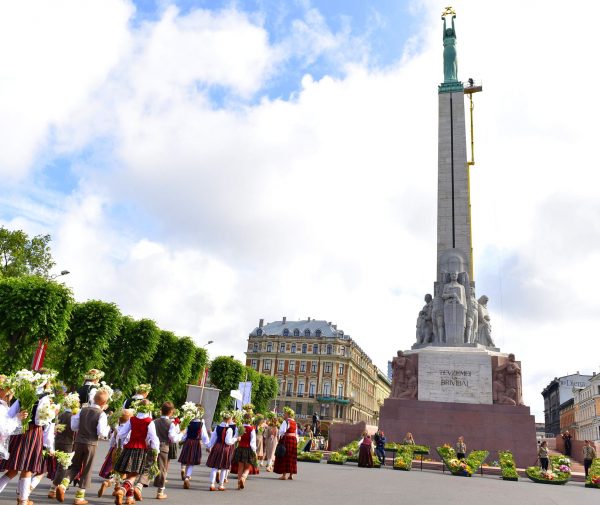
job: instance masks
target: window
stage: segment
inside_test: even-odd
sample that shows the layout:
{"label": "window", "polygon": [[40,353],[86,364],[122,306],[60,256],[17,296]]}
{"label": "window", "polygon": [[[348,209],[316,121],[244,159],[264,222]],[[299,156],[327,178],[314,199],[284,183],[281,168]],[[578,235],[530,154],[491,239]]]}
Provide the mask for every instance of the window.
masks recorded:
{"label": "window", "polygon": [[318,354],[319,347],[318,344],[313,344],[312,350],[313,354]]}
{"label": "window", "polygon": [[342,383],[338,383],[338,389],[337,393],[339,398],[342,398],[343,396],[343,385]]}
{"label": "window", "polygon": [[327,347],[327,354],[329,355],[333,354],[332,353],[333,348],[331,344],[328,344]]}
{"label": "window", "polygon": [[300,332],[299,329],[294,329],[293,334],[293,335],[297,337],[300,336]]}
{"label": "window", "polygon": [[288,337],[289,335],[289,328],[288,330],[287,328],[283,330],[283,335],[284,337]]}
{"label": "window", "polygon": [[344,371],[344,364],[339,364],[338,367],[338,373],[339,375],[343,375]]}
{"label": "window", "polygon": [[253,352],[258,352],[258,343],[254,343],[253,346]]}
{"label": "window", "polygon": [[292,381],[288,381],[287,383],[286,396],[292,396],[293,392],[293,383]]}
{"label": "window", "polygon": [[278,365],[278,372],[282,372],[284,369],[284,360],[279,360]]}
{"label": "window", "polygon": [[265,359],[263,362],[263,370],[266,371],[270,371],[271,369],[271,360],[269,359]]}
{"label": "window", "polygon": [[283,380],[280,378],[278,378],[278,388],[279,394],[283,394]]}
{"label": "window", "polygon": [[251,367],[256,370],[257,370],[258,366],[258,361],[256,359],[252,359],[254,360],[251,360]]}
{"label": "window", "polygon": [[311,364],[311,373],[317,373],[317,369],[318,363],[315,361],[314,360]]}
{"label": "window", "polygon": [[340,348],[340,354],[343,356],[345,356],[345,348],[346,347],[342,346]]}
{"label": "window", "polygon": [[312,382],[311,382],[309,386],[309,397],[314,398],[316,389],[316,383]]}
{"label": "window", "polygon": [[306,361],[301,361],[300,364],[300,372],[306,372]]}
{"label": "window", "polygon": [[290,372],[294,372],[295,370],[296,361],[294,360],[290,360],[288,364],[288,371]]}
{"label": "window", "polygon": [[281,343],[280,346],[280,351],[278,352],[282,353],[285,353],[286,349],[286,347],[285,343]]}
{"label": "window", "polygon": [[322,334],[321,330],[319,329],[317,329],[315,333],[315,336],[318,338],[320,338]]}
{"label": "window", "polygon": [[301,381],[298,385],[298,397],[302,397],[304,396],[304,392],[305,384],[302,382]]}
{"label": "window", "polygon": [[296,414],[301,415],[302,415],[303,411],[303,403],[299,402],[296,405]]}
{"label": "window", "polygon": [[273,345],[270,341],[268,344],[267,342],[266,352],[272,352]]}
{"label": "window", "polygon": [[307,344],[305,343],[303,344],[302,345],[301,352],[304,354],[308,353],[307,352]]}
{"label": "window", "polygon": [[330,362],[325,362],[324,367],[324,373],[331,373],[332,369],[332,363]]}
{"label": "window", "polygon": [[311,335],[311,333],[309,329],[306,329],[304,332],[305,337],[310,337]]}
{"label": "window", "polygon": [[331,384],[329,383],[324,383],[323,386],[323,396],[327,396],[326,397],[330,396],[331,392]]}
{"label": "window", "polygon": [[256,331],[256,335],[258,336],[262,336],[263,334],[262,328],[261,330],[260,328]]}
{"label": "window", "polygon": [[296,343],[292,343],[294,344],[291,344],[291,353],[296,353]]}

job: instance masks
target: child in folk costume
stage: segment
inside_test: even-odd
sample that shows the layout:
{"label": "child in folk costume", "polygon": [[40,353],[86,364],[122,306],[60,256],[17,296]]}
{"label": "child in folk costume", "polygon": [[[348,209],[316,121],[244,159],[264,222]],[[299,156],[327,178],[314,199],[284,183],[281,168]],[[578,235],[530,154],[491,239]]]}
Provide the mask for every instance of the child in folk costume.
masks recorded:
{"label": "child in folk costume", "polygon": [[[63,426],[60,430],[56,429],[55,440],[55,450],[61,451],[67,453],[73,452],[75,433],[71,427],[71,420],[73,413],[73,409],[79,409],[79,397],[77,393],[73,393],[64,399],[62,412],[58,414],[57,426]],[[50,490],[48,494],[48,498],[52,499],[56,498],[56,488],[66,476],[66,469],[58,464],[56,470]]]}
{"label": "child in folk costume", "polygon": [[160,443],[160,449],[158,457],[158,463],[159,473],[154,480],[154,486],[158,488],[156,499],[166,499],[165,487],[168,470],[172,452],[172,445],[180,441],[182,436],[178,426],[171,418],[174,411],[174,405],[170,402],[165,402],[161,407],[161,417],[154,421],[156,433]]}
{"label": "child in folk costume", "polygon": [[130,440],[125,444],[122,452],[114,467],[115,471],[126,475],[123,485],[113,493],[116,505],[122,505],[124,496],[128,504],[132,504],[136,498],[139,502],[142,498],[141,490],[139,486],[134,487],[134,483],[138,477],[147,477],[149,467],[158,456],[160,443],[156,433],[156,427],[152,421],[151,413],[154,405],[149,401],[143,398],[134,404],[137,414],[119,428],[118,435],[120,440],[125,440],[128,435]]}
{"label": "child in folk costume", "polygon": [[105,411],[108,405],[110,395],[109,391],[103,388],[99,388],[90,403],[79,412],[71,417],[71,428],[76,434],[74,444],[74,454],[71,466],[66,472],[66,476],[56,488],[56,497],[59,502],[63,502],[66,490],[75,477],[79,475],[79,489],[76,493],[74,503],[76,505],[85,505],[89,502],[85,498],[85,490],[91,485],[91,471],[99,438],[106,439],[110,429]]}
{"label": "child in folk costume", "polygon": [[[0,461],[0,471],[6,471],[5,475],[0,479],[0,492],[4,489],[9,481],[20,472],[18,487],[18,505],[34,505],[30,499],[32,476],[45,473],[43,450],[45,446],[49,452],[54,452],[52,423],[45,422],[42,413],[50,406],[50,396],[45,391],[45,386],[50,377],[49,375],[37,389],[39,396],[32,409],[29,423],[21,425],[23,433],[11,436],[9,444],[9,458],[4,460]],[[20,411],[20,403],[18,398],[5,415],[13,419],[18,411],[21,419],[27,418],[27,412]]]}
{"label": "child in folk costume", "polygon": [[135,389],[136,393],[130,398],[125,401],[123,405],[123,409],[129,409],[133,408],[133,404],[138,401],[147,399],[148,396],[151,390],[151,384],[140,384]]}
{"label": "child in folk costume", "polygon": [[[27,412],[19,412],[17,403],[17,408],[8,407],[13,395],[8,383],[8,378],[4,375],[0,375],[0,460],[7,460],[9,457],[9,445],[11,435],[21,427],[21,422],[26,416]],[[1,492],[6,484],[4,484],[0,489]],[[1,478],[0,481],[4,482]]]}
{"label": "child in folk costume", "polygon": [[198,406],[198,417],[192,420],[182,438],[184,442],[178,461],[185,466],[185,475],[183,485],[184,489],[190,489],[190,481],[194,466],[201,464],[202,455],[201,444],[204,443],[207,447],[210,441],[203,419],[201,417],[205,410],[200,406]]}
{"label": "child in folk costume", "polygon": [[210,491],[215,491],[216,487],[215,485],[217,473],[220,469],[220,478],[219,491],[224,491],[227,478],[231,464],[234,445],[237,439],[235,426],[231,426],[232,416],[231,412],[221,412],[222,422],[212,433],[208,446],[210,453],[206,464],[211,469],[210,482],[211,480]]}
{"label": "child in folk costume", "polygon": [[99,476],[104,479],[98,492],[98,497],[101,497],[106,489],[112,486],[115,482],[113,467],[117,454],[117,450],[122,447],[122,443],[119,442],[118,435],[118,427],[129,421],[133,414],[133,411],[129,410],[122,410],[119,419],[119,424],[112,431],[109,441],[109,450],[101,467],[99,472]]}
{"label": "child in folk costume", "polygon": [[233,458],[232,471],[237,471],[238,477],[238,489],[244,489],[246,480],[251,471],[258,474],[258,465],[256,451],[257,444],[256,429],[252,424],[252,412],[246,412],[243,417],[243,432],[239,439],[238,446],[235,450]]}
{"label": "child in folk costume", "polygon": [[294,419],[294,411],[288,407],[284,407],[283,412],[284,419],[279,430],[279,436],[280,442],[285,448],[285,453],[280,458],[276,452],[274,468],[274,473],[281,474],[280,480],[286,480],[286,476],[289,475],[287,479],[293,480],[293,475],[297,473],[297,425]]}

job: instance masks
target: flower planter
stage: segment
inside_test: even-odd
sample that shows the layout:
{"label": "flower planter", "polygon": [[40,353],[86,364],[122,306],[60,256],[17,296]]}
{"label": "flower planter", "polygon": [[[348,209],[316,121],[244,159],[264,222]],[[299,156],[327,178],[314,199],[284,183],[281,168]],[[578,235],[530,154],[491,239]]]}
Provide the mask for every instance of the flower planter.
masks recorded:
{"label": "flower planter", "polygon": [[559,485],[563,485],[567,483],[570,479],[571,478],[561,480],[557,479],[551,480],[534,477],[528,474],[529,479],[537,483],[544,484]]}
{"label": "flower planter", "polygon": [[519,480],[518,477],[508,477],[502,476],[502,480],[509,481],[517,481]]}
{"label": "flower planter", "polygon": [[327,464],[338,465],[344,465],[344,462],[338,461],[333,461],[329,460],[328,459]]}

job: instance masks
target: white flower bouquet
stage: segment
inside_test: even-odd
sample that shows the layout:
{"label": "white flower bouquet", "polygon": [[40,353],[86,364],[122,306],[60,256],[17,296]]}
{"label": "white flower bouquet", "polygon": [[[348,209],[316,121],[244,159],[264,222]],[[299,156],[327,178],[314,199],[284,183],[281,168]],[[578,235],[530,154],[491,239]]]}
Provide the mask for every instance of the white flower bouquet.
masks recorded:
{"label": "white flower bouquet", "polygon": [[59,409],[59,405],[54,404],[51,399],[50,401],[42,403],[37,410],[37,417],[39,422],[41,426],[46,426],[52,423],[56,417],[58,413]]}
{"label": "white flower bouquet", "polygon": [[62,409],[68,409],[72,411],[72,412],[80,407],[80,400],[79,396],[77,392],[73,392],[66,395],[63,399],[61,406]]}
{"label": "white flower bouquet", "polygon": [[104,381],[102,381],[100,386],[98,387],[97,391],[100,392],[106,392],[108,396],[108,402],[110,402],[114,393],[114,391],[110,385],[109,385]]}
{"label": "white flower bouquet", "polygon": [[57,450],[54,454],[57,462],[60,466],[66,470],[67,469],[71,466],[74,455],[74,451],[69,453]]}
{"label": "white flower bouquet", "polygon": [[202,413],[196,404],[192,402],[185,402],[181,408],[181,416],[180,430],[185,430],[189,425],[192,420],[201,417]]}

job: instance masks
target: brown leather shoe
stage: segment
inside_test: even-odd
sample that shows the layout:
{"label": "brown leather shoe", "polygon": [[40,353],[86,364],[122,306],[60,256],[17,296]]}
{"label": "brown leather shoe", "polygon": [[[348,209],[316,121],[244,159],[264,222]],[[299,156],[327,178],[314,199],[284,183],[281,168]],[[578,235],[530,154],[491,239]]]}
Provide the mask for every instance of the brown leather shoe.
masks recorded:
{"label": "brown leather shoe", "polygon": [[101,486],[98,491],[97,495],[98,497],[102,497],[104,493],[105,490],[110,486],[110,482],[107,480],[106,480],[102,482]]}
{"label": "brown leather shoe", "polygon": [[73,504],[76,505],[88,505],[89,502],[83,498],[75,498]]}
{"label": "brown leather shoe", "polygon": [[157,500],[160,500],[167,499],[167,495],[163,493],[158,493],[156,497]]}
{"label": "brown leather shoe", "polygon": [[128,496],[126,499],[126,505],[133,505],[135,502],[135,498],[132,496]]}
{"label": "brown leather shoe", "polygon": [[133,492],[134,500],[137,501],[143,501],[142,493],[140,489],[138,487],[134,487]]}
{"label": "brown leather shoe", "polygon": [[125,495],[125,493],[124,489],[120,488],[118,490],[117,488],[113,494],[115,497],[115,504],[118,505],[122,505],[123,503],[123,499]]}
{"label": "brown leather shoe", "polygon": [[184,489],[190,489],[190,482],[189,478],[185,478],[187,479],[184,479],[183,486]]}
{"label": "brown leather shoe", "polygon": [[50,499],[56,499],[56,490],[54,489],[49,491],[47,497]]}
{"label": "brown leather shoe", "polygon": [[61,484],[57,486],[56,491],[56,499],[60,502],[64,502],[65,492],[66,491],[65,487]]}

